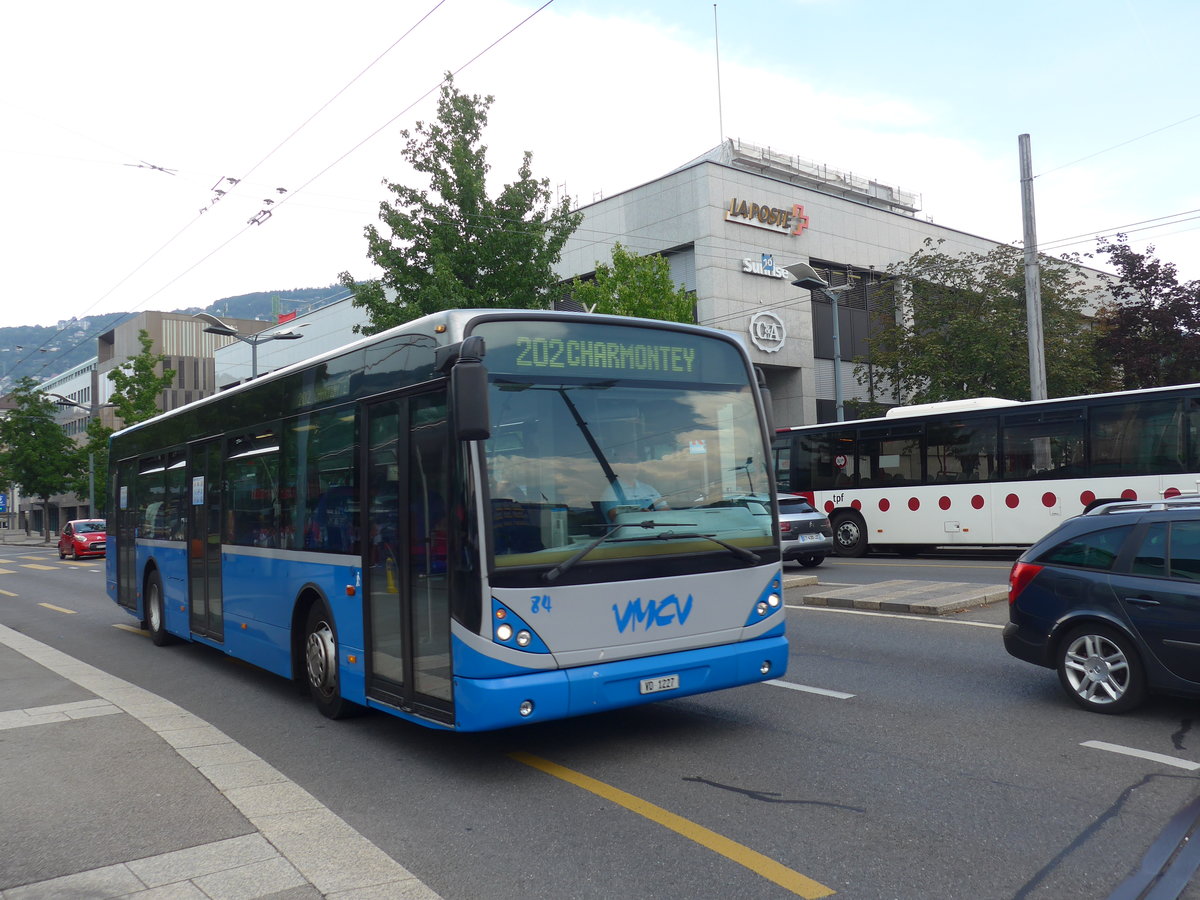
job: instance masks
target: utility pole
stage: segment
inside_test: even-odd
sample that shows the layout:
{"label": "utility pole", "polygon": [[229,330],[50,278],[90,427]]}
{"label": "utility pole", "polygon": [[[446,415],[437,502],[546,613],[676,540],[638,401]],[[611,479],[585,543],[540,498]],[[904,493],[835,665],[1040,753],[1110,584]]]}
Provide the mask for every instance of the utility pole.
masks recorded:
{"label": "utility pole", "polygon": [[1047,394],[1039,267],[1038,263],[1030,141],[1030,134],[1021,134],[1019,138],[1019,153],[1022,208],[1027,329],[1031,400],[1047,399]]}

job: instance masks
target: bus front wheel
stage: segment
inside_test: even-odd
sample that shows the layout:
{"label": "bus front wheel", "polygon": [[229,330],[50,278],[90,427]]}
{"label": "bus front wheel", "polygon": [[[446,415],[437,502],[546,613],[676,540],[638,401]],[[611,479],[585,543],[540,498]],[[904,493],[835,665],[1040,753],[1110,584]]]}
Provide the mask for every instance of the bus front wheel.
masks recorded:
{"label": "bus front wheel", "polygon": [[342,718],[351,712],[353,704],[341,697],[338,670],[337,639],[332,617],[324,605],[318,602],[310,608],[306,619],[305,640],[305,668],[310,695],[318,710],[327,717],[333,719]]}
{"label": "bus front wheel", "polygon": [[853,513],[839,513],[832,517],[832,527],[834,539],[834,547],[837,555],[843,557],[862,557],[867,551],[868,545],[865,524],[861,517]]}

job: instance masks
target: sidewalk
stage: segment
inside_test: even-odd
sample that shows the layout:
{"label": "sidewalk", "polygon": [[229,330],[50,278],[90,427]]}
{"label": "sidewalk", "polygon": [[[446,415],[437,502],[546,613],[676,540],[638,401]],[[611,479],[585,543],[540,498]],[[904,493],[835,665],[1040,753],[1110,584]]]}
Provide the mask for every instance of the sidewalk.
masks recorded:
{"label": "sidewalk", "polygon": [[243,900],[266,897],[291,900],[326,897],[342,900],[436,899],[438,895],[296,784],[222,732],[170,702],[0,624],[0,805],[0,899],[5,900],[60,900],[64,898],[141,898],[145,900]]}
{"label": "sidewalk", "polygon": [[56,548],[58,537],[52,533],[48,542],[41,533],[34,533],[27,536],[23,530],[5,529],[0,529],[0,545],[15,545],[42,546],[52,549]]}

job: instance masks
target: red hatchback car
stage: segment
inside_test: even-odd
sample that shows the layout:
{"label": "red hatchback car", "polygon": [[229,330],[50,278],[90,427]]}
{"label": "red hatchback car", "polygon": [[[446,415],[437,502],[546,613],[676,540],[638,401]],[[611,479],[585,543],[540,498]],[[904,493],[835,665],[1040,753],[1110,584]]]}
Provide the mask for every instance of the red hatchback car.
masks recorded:
{"label": "red hatchback car", "polygon": [[74,559],[89,557],[104,557],[106,552],[106,522],[102,519],[71,520],[66,523],[58,542],[60,558],[65,558],[69,555]]}

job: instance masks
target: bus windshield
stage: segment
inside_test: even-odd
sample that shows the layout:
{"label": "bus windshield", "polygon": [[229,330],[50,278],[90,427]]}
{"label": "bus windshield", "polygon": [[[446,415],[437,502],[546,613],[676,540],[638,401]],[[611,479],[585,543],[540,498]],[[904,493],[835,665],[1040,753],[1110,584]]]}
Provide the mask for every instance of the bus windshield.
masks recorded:
{"label": "bus windshield", "polygon": [[641,328],[572,322],[559,324],[560,335],[524,338],[519,323],[495,323],[485,330],[491,383],[492,436],[486,443],[488,491],[491,508],[491,548],[496,568],[586,563],[683,553],[723,554],[735,568],[775,545],[767,462],[749,374],[735,348],[720,340],[690,333],[654,332],[654,344],[647,344]]}

